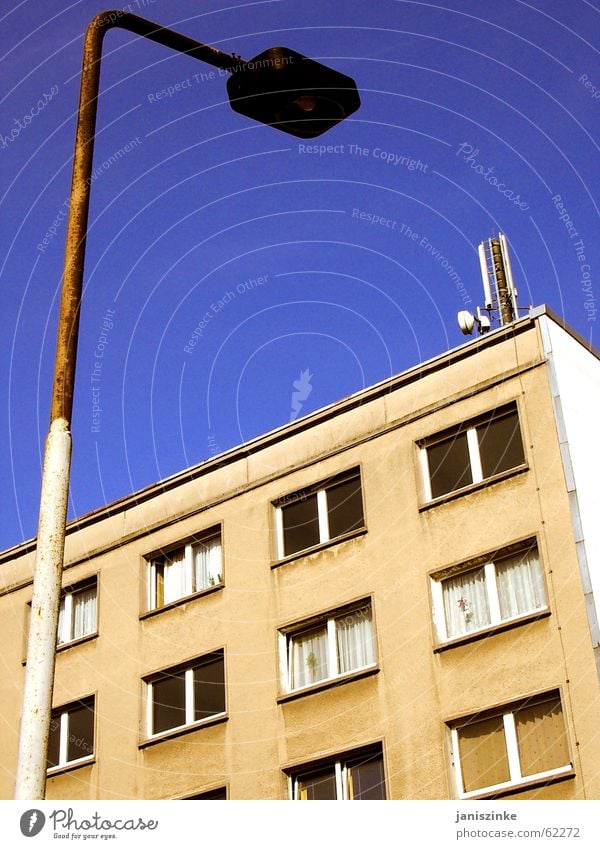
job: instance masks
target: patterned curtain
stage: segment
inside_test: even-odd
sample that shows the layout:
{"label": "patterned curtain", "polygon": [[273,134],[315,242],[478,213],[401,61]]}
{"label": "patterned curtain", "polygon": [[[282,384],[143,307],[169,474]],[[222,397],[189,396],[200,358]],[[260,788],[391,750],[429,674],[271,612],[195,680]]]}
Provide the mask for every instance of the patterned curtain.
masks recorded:
{"label": "patterned curtain", "polygon": [[484,568],[480,568],[443,581],[443,592],[444,606],[448,640],[485,627],[490,624],[490,614],[486,589]]}

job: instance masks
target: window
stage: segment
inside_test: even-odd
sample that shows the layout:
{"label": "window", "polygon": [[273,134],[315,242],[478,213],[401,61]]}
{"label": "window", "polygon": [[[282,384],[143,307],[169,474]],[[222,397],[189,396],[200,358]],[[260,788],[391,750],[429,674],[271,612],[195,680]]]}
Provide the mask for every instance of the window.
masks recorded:
{"label": "window", "polygon": [[97,628],[97,579],[95,576],[92,581],[86,581],[62,591],[60,602],[58,626],[57,645],[60,646],[96,632]]}
{"label": "window", "polygon": [[47,760],[47,769],[51,770],[67,766],[88,762],[93,758],[94,748],[94,704],[96,699],[92,696],[67,705],[52,711],[51,718]]}
{"label": "window", "polygon": [[500,792],[508,788],[533,781],[546,781],[571,771],[572,767],[560,696],[557,690],[498,710],[479,714],[454,724],[451,729],[453,762],[459,796],[466,798],[484,793]]}
{"label": "window", "polygon": [[283,685],[287,693],[375,665],[376,657],[371,601],[363,601],[358,605],[325,616],[290,631],[280,632],[280,644]]}
{"label": "window", "polygon": [[360,529],[364,527],[364,520],[360,472],[357,468],[328,481],[288,496],[276,503],[276,524],[279,556],[283,558]]}
{"label": "window", "polygon": [[151,610],[160,608],[181,599],[223,583],[222,549],[220,533],[213,533],[175,548],[159,557],[152,558],[149,564],[149,606]]}
{"label": "window", "polygon": [[543,574],[537,547],[530,543],[527,547],[515,550],[514,546],[494,555],[492,559],[481,562],[482,558],[466,567],[455,567],[432,578],[433,613],[438,640],[442,642],[455,639],[534,613],[548,609]]}
{"label": "window", "polygon": [[175,729],[194,725],[225,713],[224,651],[222,649],[206,655],[188,664],[164,671],[147,679],[147,726],[150,737]]}
{"label": "window", "polygon": [[222,787],[201,793],[196,795],[185,797],[185,800],[227,800],[227,791],[226,787]]}
{"label": "window", "polygon": [[383,763],[382,747],[379,745],[362,751],[350,753],[337,759],[322,762],[293,771],[290,775],[291,799],[296,800],[386,800],[385,781]]}
{"label": "window", "polygon": [[525,460],[516,402],[485,414],[471,422],[443,432],[422,443],[420,452],[425,488],[425,497],[428,501],[523,465]]}

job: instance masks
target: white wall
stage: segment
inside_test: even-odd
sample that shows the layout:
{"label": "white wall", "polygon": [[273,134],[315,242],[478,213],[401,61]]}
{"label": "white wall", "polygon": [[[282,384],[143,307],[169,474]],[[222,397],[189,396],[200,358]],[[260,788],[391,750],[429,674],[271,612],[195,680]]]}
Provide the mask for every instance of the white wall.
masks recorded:
{"label": "white wall", "polygon": [[595,646],[598,646],[599,634],[594,632],[600,617],[600,361],[581,344],[547,315],[542,315],[539,320],[547,356],[549,361],[554,407],[568,489],[570,494],[572,514],[584,586]]}

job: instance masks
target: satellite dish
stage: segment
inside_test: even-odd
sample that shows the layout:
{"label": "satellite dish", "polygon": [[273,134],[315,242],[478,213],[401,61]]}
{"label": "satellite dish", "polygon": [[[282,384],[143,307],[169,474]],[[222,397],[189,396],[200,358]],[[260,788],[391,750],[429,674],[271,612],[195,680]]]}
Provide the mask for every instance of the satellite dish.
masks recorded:
{"label": "satellite dish", "polygon": [[464,335],[471,335],[475,325],[475,316],[467,310],[462,310],[458,312],[457,317],[458,324],[461,331]]}

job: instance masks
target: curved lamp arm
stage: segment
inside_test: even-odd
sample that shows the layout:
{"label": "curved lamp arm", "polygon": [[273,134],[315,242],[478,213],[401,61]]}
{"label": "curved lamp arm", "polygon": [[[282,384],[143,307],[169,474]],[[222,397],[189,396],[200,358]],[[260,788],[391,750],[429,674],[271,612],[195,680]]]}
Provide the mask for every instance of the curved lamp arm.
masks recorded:
{"label": "curved lamp arm", "polygon": [[240,58],[223,52],[145,19],[121,10],[110,10],[95,16],[88,26],[85,36],[69,212],[55,366],[51,413],[51,421],[60,418],[70,423],[72,412],[76,353],[90,195],[94,144],[103,38],[108,29],[121,28],[222,69],[231,70],[244,64]]}

